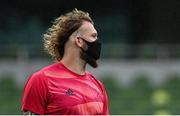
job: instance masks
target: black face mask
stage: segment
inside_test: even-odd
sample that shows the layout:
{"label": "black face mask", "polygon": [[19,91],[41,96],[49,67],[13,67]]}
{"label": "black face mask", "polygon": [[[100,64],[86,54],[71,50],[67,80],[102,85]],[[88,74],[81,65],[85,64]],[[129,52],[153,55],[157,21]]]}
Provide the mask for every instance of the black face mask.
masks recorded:
{"label": "black face mask", "polygon": [[82,38],[83,42],[84,40],[88,46],[88,49],[87,50],[83,50],[87,55],[95,60],[98,60],[100,58],[101,48],[101,43],[97,40],[93,42],[89,42]]}

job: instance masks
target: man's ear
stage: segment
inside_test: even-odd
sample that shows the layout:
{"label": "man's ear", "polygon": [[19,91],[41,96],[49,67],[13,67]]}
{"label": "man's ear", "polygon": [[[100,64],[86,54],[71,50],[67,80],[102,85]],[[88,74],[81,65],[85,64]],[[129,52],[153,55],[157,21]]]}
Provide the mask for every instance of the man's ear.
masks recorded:
{"label": "man's ear", "polygon": [[77,46],[82,48],[83,46],[83,40],[78,37],[75,38],[75,43]]}

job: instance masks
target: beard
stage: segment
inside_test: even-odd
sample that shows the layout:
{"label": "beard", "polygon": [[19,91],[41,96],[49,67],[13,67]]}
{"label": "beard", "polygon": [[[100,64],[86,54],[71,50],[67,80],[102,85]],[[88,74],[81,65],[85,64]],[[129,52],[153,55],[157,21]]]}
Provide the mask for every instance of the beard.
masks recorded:
{"label": "beard", "polygon": [[91,66],[94,68],[97,68],[98,66],[97,61],[86,53],[82,51],[80,53],[80,58],[81,58],[85,61]]}

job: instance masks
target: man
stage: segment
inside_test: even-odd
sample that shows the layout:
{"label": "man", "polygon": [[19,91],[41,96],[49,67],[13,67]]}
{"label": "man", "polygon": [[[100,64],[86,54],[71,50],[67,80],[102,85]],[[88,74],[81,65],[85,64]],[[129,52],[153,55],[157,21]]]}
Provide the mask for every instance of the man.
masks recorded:
{"label": "man", "polygon": [[51,28],[47,32],[44,36],[44,43],[45,49],[49,54],[57,59],[57,62],[38,71],[31,75],[25,86],[24,91],[23,97],[22,108],[23,114],[30,114],[63,115],[95,115],[100,114],[105,115],[109,114],[108,107],[108,100],[105,89],[100,81],[99,81],[90,73],[86,71],[86,64],[88,64],[95,68],[98,67],[96,60],[98,60],[100,55],[101,44],[97,38],[97,32],[93,25],[93,22],[88,13],[75,9],[73,11],[61,16],[55,20]]}

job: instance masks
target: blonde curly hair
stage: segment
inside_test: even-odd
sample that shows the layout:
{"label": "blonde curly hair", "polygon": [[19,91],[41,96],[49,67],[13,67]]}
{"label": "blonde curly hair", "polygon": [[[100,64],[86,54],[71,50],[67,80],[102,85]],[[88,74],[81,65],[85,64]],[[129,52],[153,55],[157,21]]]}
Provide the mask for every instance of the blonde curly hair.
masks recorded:
{"label": "blonde curly hair", "polygon": [[61,15],[60,17],[56,18],[52,25],[44,35],[43,40],[44,38],[44,48],[47,52],[49,54],[53,57],[57,59],[58,60],[62,59],[64,52],[64,46],[65,44],[68,40],[72,33],[78,29],[82,24],[83,21],[87,21],[93,24],[93,22],[90,16],[89,17],[89,13],[79,10],[76,9],[70,12],[65,14],[66,15]]}

